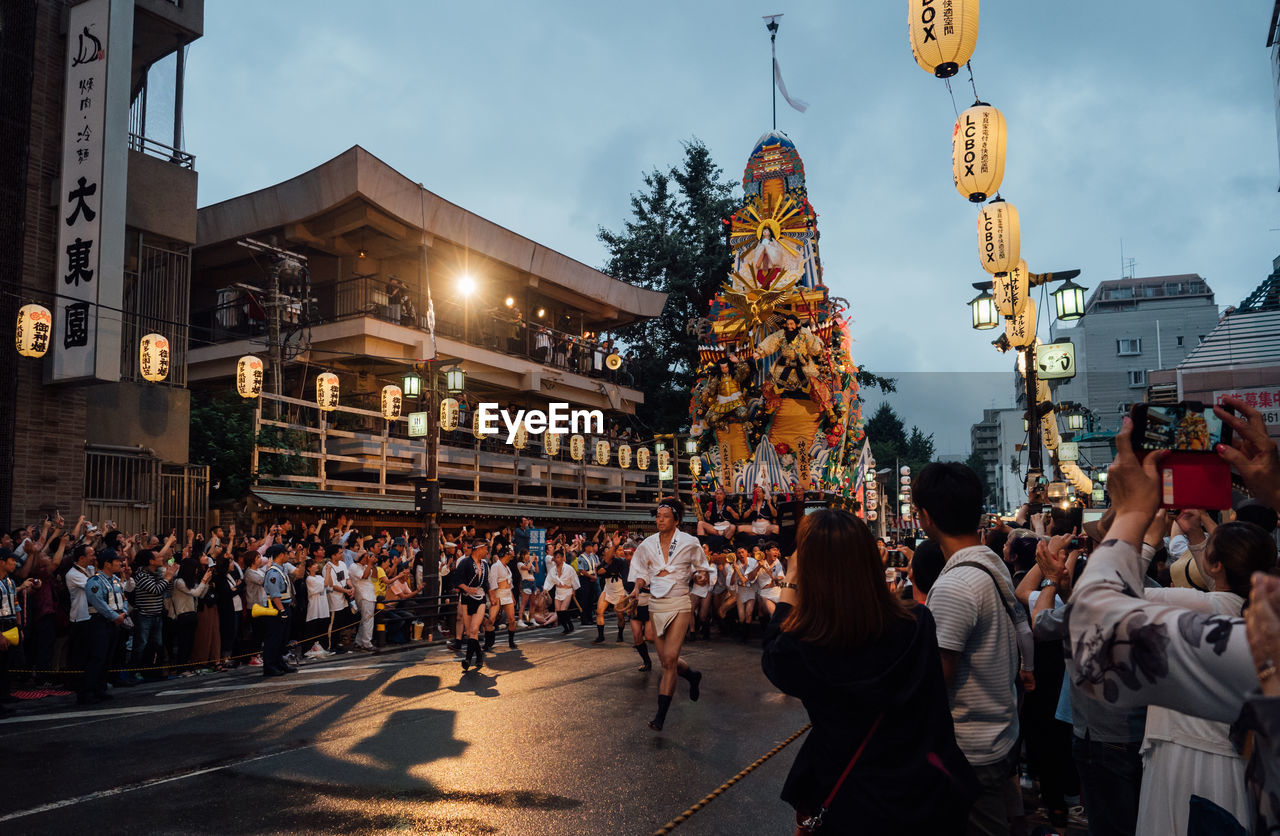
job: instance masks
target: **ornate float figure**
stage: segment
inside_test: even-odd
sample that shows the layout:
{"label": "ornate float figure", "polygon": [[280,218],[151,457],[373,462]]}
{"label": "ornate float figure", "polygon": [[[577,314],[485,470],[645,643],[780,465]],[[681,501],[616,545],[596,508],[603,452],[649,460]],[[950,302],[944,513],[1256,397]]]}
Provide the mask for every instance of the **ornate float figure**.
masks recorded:
{"label": "ornate float figure", "polygon": [[837,419],[834,411],[829,388],[821,377],[818,362],[826,363],[823,342],[807,328],[801,326],[800,318],[794,314],[787,314],[784,320],[784,329],[771,334],[759,343],[754,354],[759,359],[776,352],[781,353],[770,368],[763,389],[765,405],[772,411],[778,408],[782,396],[807,397],[817,405],[831,423],[835,423]]}
{"label": "ornate float figure", "polygon": [[744,390],[752,374],[751,364],[731,352],[720,359],[704,385],[701,399],[702,409],[700,417],[711,429],[719,429],[730,424],[746,421],[751,413],[750,405],[744,395]]}

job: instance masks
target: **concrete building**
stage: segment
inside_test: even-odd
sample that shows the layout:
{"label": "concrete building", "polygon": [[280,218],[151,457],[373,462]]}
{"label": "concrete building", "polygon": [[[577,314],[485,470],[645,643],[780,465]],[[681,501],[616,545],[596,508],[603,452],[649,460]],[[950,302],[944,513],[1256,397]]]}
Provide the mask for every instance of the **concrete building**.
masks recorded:
{"label": "concrete building", "polygon": [[[462,408],[458,429],[443,433],[439,461],[445,523],[515,524],[521,515],[547,521],[646,521],[657,484],[653,468],[621,467],[616,454],[624,439],[608,434],[610,424],[633,429],[631,418],[644,395],[630,382],[628,368],[608,369],[603,333],[661,312],[666,296],[616,279],[446,201],[357,146],[286,182],[200,209],[192,294],[194,344],[189,361],[191,385],[201,396],[236,399],[236,361],[247,354],[267,360],[267,385],[254,413],[255,439],[251,508],[263,516],[280,508],[327,508],[347,512],[366,524],[395,526],[414,513],[413,478],[425,472],[426,440],[410,434],[407,413],[432,409],[428,382],[416,398],[411,391],[416,364],[453,365],[466,371],[465,391],[454,396]],[[508,409],[546,409],[552,401],[604,412],[606,431],[586,436],[586,454],[574,461],[566,435],[558,451],[545,448],[543,435],[532,435],[520,450],[498,437],[478,438],[470,431],[477,406],[486,401]],[[275,258],[254,242],[289,251],[306,265],[282,283],[283,398],[273,396],[270,371],[271,315],[269,284]],[[324,413],[315,405],[316,374],[333,372],[340,380],[339,408]],[[379,412],[379,395],[385,385],[399,386],[406,394],[402,418],[387,422]],[[604,465],[594,462],[599,441],[610,443]],[[262,440],[263,429],[286,434],[283,441]],[[634,450],[658,447],[648,439],[630,441]],[[687,482],[681,450],[670,451]],[[434,310],[434,339],[428,311]]]}
{"label": "concrete building", "polygon": [[[12,386],[11,396],[0,400],[0,472],[12,475],[0,482],[0,519],[25,524],[57,510],[72,520],[82,511],[97,523],[112,518],[123,528],[180,529],[204,520],[204,469],[188,466],[189,394],[185,387],[190,246],[196,241],[196,158],[182,147],[182,96],[185,49],[203,33],[203,0],[53,0],[6,0],[0,30],[0,117],[5,131],[0,166],[0,299],[0,373]],[[17,308],[34,301],[53,312],[49,349],[43,360],[17,356],[13,350]],[[163,383],[144,382],[139,369],[139,338],[148,333],[161,333],[170,343],[170,371]]]}
{"label": "concrete building", "polygon": [[1028,434],[1023,427],[1023,410],[1019,408],[984,409],[983,420],[971,426],[971,449],[978,452],[985,463],[984,480],[990,488],[988,503],[1001,512],[1013,512],[1026,498],[1024,482],[1027,464],[1026,442]]}

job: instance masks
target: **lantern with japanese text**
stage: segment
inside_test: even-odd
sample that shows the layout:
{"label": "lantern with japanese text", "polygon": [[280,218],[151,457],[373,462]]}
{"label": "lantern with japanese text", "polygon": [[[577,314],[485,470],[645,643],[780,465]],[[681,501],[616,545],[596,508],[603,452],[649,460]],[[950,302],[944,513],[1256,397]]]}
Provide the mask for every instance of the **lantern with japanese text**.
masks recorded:
{"label": "lantern with japanese text", "polygon": [[636,453],[636,465],[639,470],[647,470],[650,462],[650,452],[648,448],[641,447]]}
{"label": "lantern with japanese text", "polygon": [[617,453],[619,466],[624,469],[628,469],[631,465],[632,457],[632,450],[629,444],[621,444],[618,449]]}
{"label": "lantern with japanese text", "polygon": [[544,434],[543,439],[544,450],[547,456],[552,457],[556,456],[560,450],[560,435],[549,431]]}
{"label": "lantern with japanese text", "polygon": [[1036,310],[1034,302],[1031,298],[1027,298],[1025,306],[1021,312],[1006,320],[1005,325],[1006,335],[1011,345],[1015,348],[1022,348],[1032,345],[1035,339],[1036,321]]}
{"label": "lantern with japanese text", "polygon": [[446,398],[441,401],[440,408],[440,429],[443,431],[453,431],[458,428],[459,420],[459,404],[457,400],[453,398]]}
{"label": "lantern with japanese text", "polygon": [[481,441],[485,435],[481,432],[480,415],[480,410],[476,409],[473,413],[472,417],[471,432],[474,438]]}
{"label": "lantern with japanese text", "polygon": [[16,347],[20,356],[36,358],[43,357],[48,350],[52,328],[52,315],[48,309],[38,304],[23,305],[18,314],[15,337]]}
{"label": "lantern with japanese text", "polygon": [[993,292],[997,312],[1004,317],[1012,317],[1022,312],[1030,296],[1029,275],[1025,260],[1020,259],[1013,269],[992,277]]}
{"label": "lantern with japanese text", "polygon": [[260,397],[263,387],[264,365],[261,359],[252,355],[246,355],[238,359],[237,366],[236,382],[238,395],[246,399]]}
{"label": "lantern with japanese text", "polygon": [[1051,390],[1048,381],[1041,378],[1036,378],[1036,391],[1037,405],[1047,402],[1051,400]]}
{"label": "lantern with japanese text", "polygon": [[170,344],[168,339],[159,333],[151,333],[141,337],[140,344],[139,362],[141,375],[144,379],[151,382],[159,382],[167,378],[169,372],[170,358]]}
{"label": "lantern with japanese text", "polygon": [[598,440],[595,445],[595,460],[598,465],[608,465],[611,457],[611,448],[609,442],[604,440]]}
{"label": "lantern with japanese text", "polygon": [[397,418],[401,415],[403,399],[403,394],[400,387],[393,385],[387,385],[382,388],[381,395],[381,412],[384,418],[389,421]]}
{"label": "lantern with japanese text", "polygon": [[909,39],[913,56],[921,68],[939,78],[949,78],[956,75],[960,67],[969,61],[976,47],[979,25],[979,0],[909,0]]}
{"label": "lantern with japanese text", "polygon": [[953,178],[958,192],[972,202],[981,203],[997,192],[1002,182],[1005,162],[1006,132],[1005,120],[999,110],[983,102],[978,102],[958,116],[953,131]]}
{"label": "lantern with japanese text", "polygon": [[702,471],[702,460],[701,456],[693,456],[689,461],[689,469],[692,476],[696,478],[700,476]]}
{"label": "lantern with japanese text", "polygon": [[1043,445],[1047,450],[1056,450],[1060,442],[1060,438],[1057,419],[1055,411],[1050,411],[1041,417],[1041,437]]}
{"label": "lantern with japanese text", "polygon": [[1093,482],[1075,462],[1060,462],[1059,467],[1065,479],[1075,488],[1077,495],[1091,495],[1093,490]]}
{"label": "lantern with japanese text", "polygon": [[318,375],[316,379],[316,401],[319,409],[326,412],[336,409],[339,404],[339,380],[336,374],[325,372]]}
{"label": "lantern with japanese text", "polygon": [[525,424],[522,420],[515,431],[511,446],[518,450],[522,450],[526,448],[528,441],[528,431]]}
{"label": "lantern with japanese text", "polygon": [[581,461],[585,454],[585,438],[579,434],[573,434],[570,439],[569,448],[571,458],[575,461]]}
{"label": "lantern with japanese text", "polygon": [[659,473],[664,472],[670,467],[670,452],[664,448],[657,451],[657,469]]}
{"label": "lantern with japanese text", "polygon": [[1020,223],[1017,209],[1011,204],[997,197],[981,209],[977,221],[977,229],[980,263],[985,271],[994,275],[1007,272],[1018,266],[1020,259]]}

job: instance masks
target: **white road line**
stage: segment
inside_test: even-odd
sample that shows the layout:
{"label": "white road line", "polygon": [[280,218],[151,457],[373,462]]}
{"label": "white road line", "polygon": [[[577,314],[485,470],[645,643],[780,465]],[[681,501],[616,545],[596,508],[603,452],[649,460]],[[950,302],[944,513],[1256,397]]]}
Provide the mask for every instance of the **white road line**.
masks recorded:
{"label": "white road line", "polygon": [[198,701],[185,703],[158,705],[148,705],[128,706],[90,711],[56,712],[11,717],[0,720],[0,725],[36,722],[44,720],[61,720],[81,718],[103,718],[118,715],[130,714],[153,713],[198,706],[207,704],[213,701]]}
{"label": "white road line", "polygon": [[233,763],[201,769],[165,778],[146,781],[92,793],[75,798],[62,800],[0,816],[0,823],[51,811],[86,802],[115,796],[134,791],[216,772],[232,767],[263,760],[303,749],[310,748],[317,744],[313,743],[281,751],[239,760]]}
{"label": "white road line", "polygon": [[362,665],[337,665],[326,667],[313,668],[303,667],[299,669],[299,673],[336,672],[387,667],[401,667],[404,663],[396,662],[379,663]]}
{"label": "white road line", "polygon": [[154,696],[172,696],[256,689],[296,687],[335,682],[352,681],[341,677],[330,677],[326,678],[286,681],[267,681],[241,685],[211,686],[198,688],[160,691]]}

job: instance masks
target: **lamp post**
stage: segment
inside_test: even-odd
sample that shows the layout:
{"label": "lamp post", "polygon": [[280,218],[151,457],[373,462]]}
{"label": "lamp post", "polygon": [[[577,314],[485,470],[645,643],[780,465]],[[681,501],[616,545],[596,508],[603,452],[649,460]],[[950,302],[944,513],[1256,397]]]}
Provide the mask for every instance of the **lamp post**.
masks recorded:
{"label": "lamp post", "polygon": [[[425,472],[417,491],[417,504],[419,512],[425,514],[426,532],[424,577],[438,574],[440,529],[438,519],[441,508],[441,498],[438,474],[439,452],[441,427],[440,423],[439,372],[443,369],[437,366],[439,359],[434,358],[415,365],[415,373],[405,377],[405,394],[409,397],[411,389],[420,409],[422,396],[421,374],[425,374],[430,382],[430,400],[426,411],[427,417],[426,453]],[[465,372],[456,366],[459,361],[454,360],[446,367],[447,387],[450,394],[460,394],[465,386]]]}

